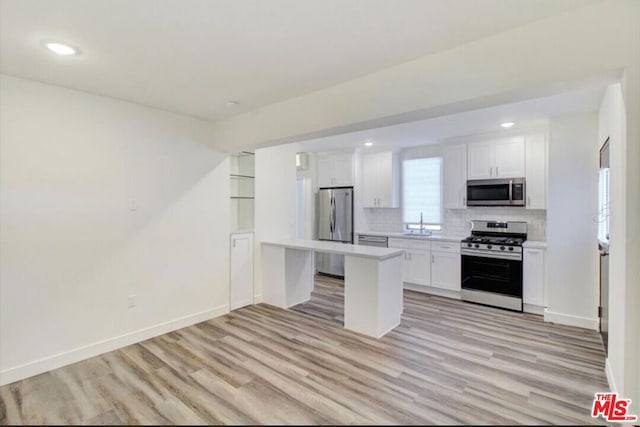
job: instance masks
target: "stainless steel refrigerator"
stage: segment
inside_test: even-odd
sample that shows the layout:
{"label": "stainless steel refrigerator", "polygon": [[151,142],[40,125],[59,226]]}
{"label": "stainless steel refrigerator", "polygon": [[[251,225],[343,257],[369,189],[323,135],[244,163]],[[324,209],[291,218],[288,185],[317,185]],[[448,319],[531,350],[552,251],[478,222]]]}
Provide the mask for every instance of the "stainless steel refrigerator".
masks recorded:
{"label": "stainless steel refrigerator", "polygon": [[[320,188],[318,195],[318,240],[341,242],[353,244],[353,187],[342,187],[338,188]],[[344,256],[324,253],[317,253],[316,260],[317,269],[319,273],[337,276],[344,276]]]}

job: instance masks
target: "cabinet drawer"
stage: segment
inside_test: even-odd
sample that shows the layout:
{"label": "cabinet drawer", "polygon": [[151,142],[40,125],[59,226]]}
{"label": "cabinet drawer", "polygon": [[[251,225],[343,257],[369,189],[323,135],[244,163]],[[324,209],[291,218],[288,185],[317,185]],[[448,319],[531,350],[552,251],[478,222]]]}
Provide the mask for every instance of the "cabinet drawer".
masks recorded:
{"label": "cabinet drawer", "polygon": [[446,242],[432,241],[431,244],[432,251],[445,252],[460,253],[460,242],[450,241]]}
{"label": "cabinet drawer", "polygon": [[429,241],[424,241],[412,239],[392,238],[388,238],[388,246],[393,248],[412,249],[427,251],[429,251],[431,246]]}

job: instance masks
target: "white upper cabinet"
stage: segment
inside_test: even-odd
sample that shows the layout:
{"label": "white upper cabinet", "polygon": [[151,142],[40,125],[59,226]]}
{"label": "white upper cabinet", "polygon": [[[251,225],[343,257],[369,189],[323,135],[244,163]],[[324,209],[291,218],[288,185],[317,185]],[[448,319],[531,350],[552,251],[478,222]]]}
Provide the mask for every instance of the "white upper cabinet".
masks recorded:
{"label": "white upper cabinet", "polygon": [[455,145],[449,146],[445,145],[443,151],[443,201],[445,209],[459,209],[466,208],[466,191],[467,169],[467,145]]}
{"label": "white upper cabinet", "polygon": [[329,187],[333,186],[332,182],[334,173],[334,163],[332,157],[329,155],[318,155],[316,160],[317,176],[317,183],[318,187]]}
{"label": "white upper cabinet", "polygon": [[468,179],[520,178],[525,176],[525,147],[524,138],[520,137],[514,137],[485,142],[471,143],[468,146]]}
{"label": "white upper cabinet", "polygon": [[493,161],[492,144],[489,142],[483,142],[481,143],[472,143],[468,145],[468,179],[489,179],[493,177]]}
{"label": "white upper cabinet", "polygon": [[362,197],[363,207],[370,208],[374,207],[395,208],[400,207],[399,202],[399,163],[397,154],[392,152],[381,152],[363,155],[362,180]]}
{"label": "white upper cabinet", "polygon": [[350,153],[324,153],[317,156],[317,173],[318,187],[338,187],[353,186],[353,155]]}
{"label": "white upper cabinet", "polygon": [[516,137],[498,141],[493,144],[494,152],[494,163],[495,167],[494,176],[498,178],[521,178],[525,176],[525,149],[524,138],[520,137]]}
{"label": "white upper cabinet", "polygon": [[526,170],[525,174],[526,182],[525,195],[526,193],[526,207],[529,209],[546,209],[547,166],[547,140],[545,134],[536,134],[525,136],[525,148]]}
{"label": "white upper cabinet", "polygon": [[362,159],[362,199],[363,207],[377,207],[377,195],[379,175],[378,171],[379,167],[379,162],[376,154],[372,154],[368,155],[364,155]]}

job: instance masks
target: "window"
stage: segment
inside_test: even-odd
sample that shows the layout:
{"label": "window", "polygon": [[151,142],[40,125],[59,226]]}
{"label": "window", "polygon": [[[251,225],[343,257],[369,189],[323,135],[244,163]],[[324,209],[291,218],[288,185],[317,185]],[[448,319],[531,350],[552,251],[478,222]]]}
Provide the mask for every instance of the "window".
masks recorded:
{"label": "window", "polygon": [[441,226],[442,202],[441,179],[442,157],[431,157],[405,160],[402,165],[402,188],[403,220],[407,229],[420,229],[421,215],[425,229],[440,230]]}

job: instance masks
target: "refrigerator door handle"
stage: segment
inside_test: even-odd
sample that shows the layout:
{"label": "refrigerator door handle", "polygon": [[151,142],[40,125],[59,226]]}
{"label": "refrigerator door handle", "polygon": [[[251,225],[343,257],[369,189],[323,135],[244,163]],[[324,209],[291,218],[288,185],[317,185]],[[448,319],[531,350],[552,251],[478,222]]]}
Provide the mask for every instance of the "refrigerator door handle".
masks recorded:
{"label": "refrigerator door handle", "polygon": [[335,231],[335,199],[332,195],[330,201],[331,210],[330,217],[330,229],[331,233],[334,233]]}

